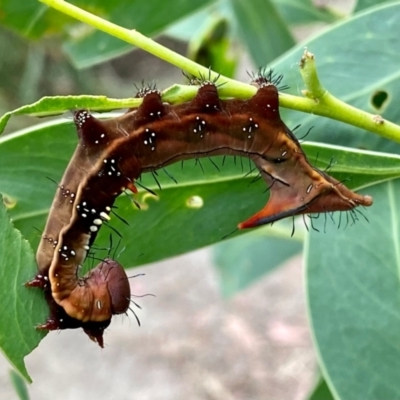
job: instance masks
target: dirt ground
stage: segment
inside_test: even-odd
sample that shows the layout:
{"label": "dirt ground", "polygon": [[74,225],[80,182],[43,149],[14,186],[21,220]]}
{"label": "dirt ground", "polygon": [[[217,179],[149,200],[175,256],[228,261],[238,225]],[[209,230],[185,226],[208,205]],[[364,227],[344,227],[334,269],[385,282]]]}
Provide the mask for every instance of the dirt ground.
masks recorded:
{"label": "dirt ground", "polygon": [[[295,259],[268,275],[258,283],[228,300],[220,298],[217,276],[210,260],[210,251],[202,250],[187,255],[132,271],[131,276],[141,271],[147,275],[131,279],[132,292],[136,294],[154,293],[157,297],[136,298],[142,309],[137,312],[143,325],[139,328],[133,316],[115,318],[105,336],[105,349],[100,349],[80,331],[67,331],[49,334],[26,360],[28,370],[34,382],[29,388],[31,399],[86,400],[130,399],[151,400],[217,400],[304,399],[313,385],[316,373],[316,362],[307,322],[303,289],[301,259]],[[17,399],[8,377],[9,366],[5,358],[0,358],[0,399]]]}

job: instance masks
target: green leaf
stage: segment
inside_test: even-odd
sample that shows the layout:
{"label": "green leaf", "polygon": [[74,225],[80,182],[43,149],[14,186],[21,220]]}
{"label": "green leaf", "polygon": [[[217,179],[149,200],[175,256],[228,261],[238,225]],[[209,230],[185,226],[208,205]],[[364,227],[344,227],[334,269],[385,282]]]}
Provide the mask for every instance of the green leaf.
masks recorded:
{"label": "green leaf", "polygon": [[[396,2],[371,9],[343,22],[334,25],[310,39],[300,44],[273,63],[274,70],[284,75],[283,83],[290,86],[289,92],[300,96],[304,85],[296,68],[306,46],[315,56],[320,79],[325,88],[338,98],[365,111],[380,115],[394,122],[400,121],[400,109],[396,100],[400,95],[400,75],[398,69],[400,62],[400,52],[392,50],[398,46],[398,26],[400,26],[400,3]],[[400,145],[394,143],[377,135],[373,135],[353,126],[342,124],[329,119],[317,118],[310,114],[304,114],[294,111],[282,110],[282,117],[290,128],[302,123],[299,135],[304,135],[310,127],[315,126],[306,139],[314,141],[325,142],[352,147],[393,152],[400,152]],[[387,99],[378,109],[373,103],[374,95],[382,91],[388,95]]]}
{"label": "green leaf", "polygon": [[393,2],[393,0],[358,0],[355,7],[354,11],[355,13],[371,7],[390,2]]}
{"label": "green leaf", "polygon": [[265,65],[292,47],[295,43],[293,38],[285,23],[270,0],[254,0],[245,2],[241,0],[230,0],[234,13],[238,27],[240,37],[247,48],[256,65],[259,66]]}
{"label": "green leaf", "polygon": [[[216,0],[140,0],[132,1],[122,0],[116,1],[92,0],[90,5],[102,8],[102,13],[97,10],[92,10],[96,15],[100,15],[104,18],[126,28],[138,30],[141,33],[149,37],[153,37],[160,33],[170,25],[181,19],[214,2]],[[63,47],[77,68],[85,68],[114,58],[134,49],[133,46],[99,31],[92,31],[75,39],[72,39]],[[85,3],[81,1],[75,3],[85,8]]]}
{"label": "green leaf", "polygon": [[34,349],[46,333],[34,330],[36,325],[45,321],[48,311],[42,294],[39,290],[29,289],[22,285],[32,278],[37,271],[32,250],[28,242],[22,238],[20,232],[13,228],[1,196],[0,197],[0,246],[2,250],[0,254],[0,302],[2,309],[0,316],[0,348],[13,366],[26,380],[31,381],[24,364],[23,358]]}
{"label": "green leaf", "polygon": [[196,38],[205,28],[209,24],[209,20],[225,14],[217,11],[219,7],[220,9],[221,2],[215,2],[207,7],[203,8],[176,22],[171,26],[164,31],[163,33],[178,40],[190,42],[189,41]]}
{"label": "green leaf", "polygon": [[36,39],[50,32],[60,32],[66,23],[71,23],[73,20],[69,17],[49,8],[37,0],[27,0],[21,1],[7,0],[3,0],[0,4],[0,24],[5,26],[25,37],[32,39]]}
{"label": "green leaf", "polygon": [[188,57],[198,63],[206,67],[212,66],[213,69],[223,74],[224,76],[233,78],[236,67],[239,54],[235,49],[228,33],[229,29],[228,21],[224,18],[221,17],[217,18],[209,18],[207,26],[189,43],[188,53]]}
{"label": "green leaf", "polygon": [[296,236],[297,240],[290,239],[291,223],[288,232],[286,231],[283,238],[276,237],[274,234],[275,224],[274,227],[269,226],[246,235],[242,237],[232,239],[218,244],[213,248],[214,262],[219,273],[222,293],[226,298],[232,296],[237,292],[244,289],[266,273],[274,269],[280,265],[286,260],[300,252],[302,248],[302,242],[301,237]]}
{"label": "green leaf", "polygon": [[319,21],[330,23],[336,21],[340,17],[326,6],[318,6],[313,4],[312,0],[304,0],[300,1],[296,0],[272,0],[273,3],[285,22],[291,25],[298,25],[307,24]]}
{"label": "green leaf", "polygon": [[334,398],[325,380],[321,378],[310,395],[308,399],[309,400],[334,400]]}
{"label": "green leaf", "polygon": [[400,197],[400,180],[394,180],[369,188],[368,193],[374,197],[374,206],[363,213],[368,217],[369,223],[360,216],[355,224],[344,229],[344,220],[342,215],[342,228],[338,230],[329,219],[325,222],[322,218],[318,221],[325,233],[310,232],[309,238],[306,242],[305,256],[309,310],[315,341],[317,347],[323,374],[335,397],[344,399],[359,398],[365,400],[400,398],[400,388],[398,384],[400,377],[400,283],[399,274],[400,266],[399,247],[400,225],[399,211]]}
{"label": "green leaf", "polygon": [[29,395],[26,383],[25,382],[18,373],[17,374],[14,370],[10,370],[10,378],[12,382],[14,388],[20,400],[29,400]]}
{"label": "green leaf", "polygon": [[40,117],[43,116],[59,115],[69,110],[83,108],[93,110],[109,110],[115,108],[121,108],[121,103],[125,100],[110,99],[105,96],[77,95],[79,96],[58,96],[44,97],[36,102],[19,108],[4,114],[0,119],[0,134],[3,132],[11,116],[16,115],[27,115]]}
{"label": "green leaf", "polygon": [[399,165],[400,157],[391,153],[380,153],[362,150],[364,151],[344,147],[317,143],[309,143],[305,142],[302,146],[312,164],[322,170],[328,170],[329,173],[333,173],[338,180],[344,181],[349,188],[358,189],[391,179],[399,177]]}

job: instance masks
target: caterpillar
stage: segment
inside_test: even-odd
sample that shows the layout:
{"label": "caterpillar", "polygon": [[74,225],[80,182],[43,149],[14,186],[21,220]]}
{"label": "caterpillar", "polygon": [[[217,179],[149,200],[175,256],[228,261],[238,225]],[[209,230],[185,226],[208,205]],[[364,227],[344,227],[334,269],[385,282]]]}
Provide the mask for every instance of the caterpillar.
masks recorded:
{"label": "caterpillar", "polygon": [[[45,232],[58,232],[57,243],[51,242],[52,250],[47,250],[49,240],[45,238],[38,250],[39,270],[49,283],[48,294],[51,305],[51,316],[44,329],[61,329],[80,326],[93,339],[102,345],[102,335],[113,314],[127,312],[130,293],[126,288],[127,278],[121,266],[110,259],[106,265],[114,265],[110,271],[102,264],[81,279],[77,273],[103,223],[108,221],[111,208],[117,196],[127,189],[136,192],[135,182],[143,173],[154,171],[181,160],[219,155],[234,155],[251,158],[270,190],[270,197],[264,208],[237,226],[241,229],[251,228],[270,223],[286,217],[302,214],[351,210],[359,205],[370,206],[373,198],[354,193],[343,184],[327,174],[311,166],[297,139],[280,118],[277,86],[271,80],[271,75],[260,72],[252,82],[258,88],[255,95],[247,100],[220,100],[215,82],[203,80],[195,97],[191,101],[176,105],[163,103],[160,93],[153,88],[142,91],[143,102],[140,106],[117,118],[100,121],[85,111],[77,111],[75,119],[83,122],[78,125],[80,144],[68,167],[50,213]],[[36,277],[29,286],[43,286],[43,278]],[[57,312],[67,316],[60,324]],[[74,188],[72,200],[70,188],[67,196],[65,187]],[[62,210],[62,219],[57,214],[57,207]]]}

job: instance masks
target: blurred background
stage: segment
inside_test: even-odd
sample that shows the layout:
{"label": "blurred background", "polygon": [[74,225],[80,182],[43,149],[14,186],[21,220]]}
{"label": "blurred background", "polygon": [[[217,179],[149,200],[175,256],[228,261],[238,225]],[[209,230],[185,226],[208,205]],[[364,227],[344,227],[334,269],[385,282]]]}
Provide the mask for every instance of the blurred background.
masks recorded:
{"label": "blurred background", "polygon": [[[51,332],[25,361],[34,383],[29,388],[31,399],[177,399],[306,399],[318,380],[316,356],[313,349],[307,320],[300,247],[296,247],[292,257],[279,267],[249,282],[240,290],[228,291],[223,288],[224,273],[215,264],[215,251],[210,248],[128,271],[131,276],[142,272],[146,275],[131,279],[132,292],[139,296],[150,293],[156,295],[134,299],[143,309],[134,308],[143,325],[139,328],[133,315],[114,318],[105,335],[105,347],[102,351],[80,331]],[[69,27],[70,42],[62,44],[66,28],[54,35],[36,33],[29,38],[0,18],[0,114],[49,95],[98,94],[119,98],[132,96],[135,92],[134,84],[155,81],[160,89],[183,82],[182,72],[140,50],[127,52],[122,49],[116,58],[109,56],[107,61],[79,58],[71,47],[71,38],[84,36],[86,27],[78,26]],[[254,71],[262,63],[253,55],[258,51],[237,40],[239,28],[222,11],[211,13],[209,8],[199,7],[194,15],[189,13],[175,23],[157,30],[155,36],[160,43],[236,79],[248,82],[247,71]],[[322,17],[302,23],[282,24],[286,29],[278,49],[266,46],[270,54],[263,54],[262,65],[273,60],[288,47],[350,13],[354,1],[315,1],[293,1],[294,6],[309,3]],[[6,359],[0,357],[0,399],[17,398],[9,377],[10,367]],[[18,117],[12,119],[5,132],[10,132],[37,123],[32,118]],[[82,1],[77,3],[96,13],[95,2]],[[253,0],[261,9],[271,3]],[[6,0],[0,10],[12,4]]]}

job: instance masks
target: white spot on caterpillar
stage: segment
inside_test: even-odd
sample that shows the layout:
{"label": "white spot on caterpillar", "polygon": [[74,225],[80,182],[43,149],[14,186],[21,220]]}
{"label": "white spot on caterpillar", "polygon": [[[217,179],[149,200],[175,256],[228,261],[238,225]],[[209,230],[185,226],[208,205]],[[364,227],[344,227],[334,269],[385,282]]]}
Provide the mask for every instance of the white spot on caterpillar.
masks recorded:
{"label": "white spot on caterpillar", "polygon": [[87,216],[87,214],[83,213],[80,215],[84,218],[88,217]]}
{"label": "white spot on caterpillar", "polygon": [[84,249],[88,251],[90,250],[90,247],[88,245],[84,245]]}
{"label": "white spot on caterpillar", "polygon": [[98,231],[98,227],[94,225],[90,226],[90,231],[93,232],[93,233]]}
{"label": "white spot on caterpillar", "polygon": [[96,225],[101,225],[102,223],[101,219],[96,219],[92,222]]}
{"label": "white spot on caterpillar", "polygon": [[307,192],[308,195],[311,191],[313,187],[313,184],[310,184],[307,188],[306,192]]}
{"label": "white spot on caterpillar", "polygon": [[204,204],[204,203],[203,199],[199,196],[195,195],[188,198],[186,202],[187,207],[192,208],[202,208]]}
{"label": "white spot on caterpillar", "polygon": [[285,152],[282,152],[281,157],[284,157],[287,153],[287,151],[283,151]]}
{"label": "white spot on caterpillar", "polygon": [[72,256],[75,256],[76,254],[74,250],[71,250],[70,253]]}
{"label": "white spot on caterpillar", "polygon": [[103,134],[100,135],[101,138],[104,138],[105,136],[104,132]]}
{"label": "white spot on caterpillar", "polygon": [[99,216],[105,220],[109,220],[111,219],[109,215],[107,213],[103,212],[101,212],[100,214],[101,215]]}
{"label": "white spot on caterpillar", "polygon": [[97,300],[96,303],[97,308],[100,310],[102,307],[102,302],[99,300]]}
{"label": "white spot on caterpillar", "polygon": [[108,206],[106,206],[105,210],[106,208],[106,211],[110,212],[111,210],[112,209]]}

